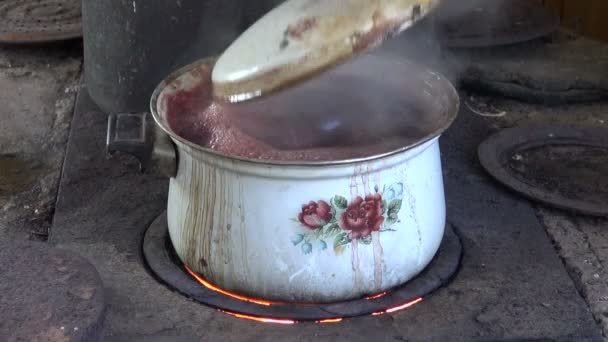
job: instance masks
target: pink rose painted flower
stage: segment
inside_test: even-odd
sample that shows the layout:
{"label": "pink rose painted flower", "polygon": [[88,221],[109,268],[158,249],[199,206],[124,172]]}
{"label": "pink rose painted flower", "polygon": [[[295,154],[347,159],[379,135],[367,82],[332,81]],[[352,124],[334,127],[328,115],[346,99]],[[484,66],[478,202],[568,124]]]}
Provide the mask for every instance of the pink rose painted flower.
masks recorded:
{"label": "pink rose painted flower", "polygon": [[307,228],[311,230],[316,230],[322,227],[328,223],[332,218],[332,214],[330,205],[326,202],[321,200],[317,202],[312,201],[302,207],[302,212],[298,216],[298,220]]}
{"label": "pink rose painted flower", "polygon": [[349,236],[350,239],[357,239],[367,237],[374,231],[379,231],[384,222],[384,218],[382,214],[382,196],[378,193],[371,195],[367,195],[364,200],[360,195],[350,203],[340,219],[340,227],[344,230],[350,231]]}

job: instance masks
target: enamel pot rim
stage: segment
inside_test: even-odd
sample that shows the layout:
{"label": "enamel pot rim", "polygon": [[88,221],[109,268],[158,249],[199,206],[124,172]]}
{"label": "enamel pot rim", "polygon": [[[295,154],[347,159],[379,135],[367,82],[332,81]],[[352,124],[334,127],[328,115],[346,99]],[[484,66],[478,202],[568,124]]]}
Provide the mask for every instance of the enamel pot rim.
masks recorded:
{"label": "enamel pot rim", "polygon": [[446,113],[442,121],[426,133],[423,137],[412,143],[384,153],[357,158],[327,161],[288,161],[256,159],[224,154],[203,146],[193,143],[174,132],[169,125],[159,107],[159,101],[163,93],[171,87],[178,91],[180,87],[175,85],[176,81],[194,73],[191,72],[206,64],[215,63],[217,57],[209,57],[192,63],[177,70],[164,79],[156,88],[150,100],[150,107],[151,113],[157,125],[161,129],[175,141],[204,154],[214,159],[218,158],[223,161],[233,162],[237,161],[263,167],[274,166],[303,168],[329,166],[350,166],[366,162],[372,162],[395,156],[407,152],[428,142],[438,137],[453,124],[458,114],[460,103],[458,92],[450,81],[442,75],[425,67],[409,61],[401,62],[417,71],[421,75],[433,77],[433,83],[448,99],[444,109]]}

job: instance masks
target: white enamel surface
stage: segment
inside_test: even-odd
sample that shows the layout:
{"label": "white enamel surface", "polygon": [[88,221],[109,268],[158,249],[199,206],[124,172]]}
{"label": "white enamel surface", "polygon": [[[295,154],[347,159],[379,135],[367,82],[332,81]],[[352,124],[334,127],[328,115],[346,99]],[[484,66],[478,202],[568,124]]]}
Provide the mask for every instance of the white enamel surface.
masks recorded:
{"label": "white enamel surface", "polygon": [[[171,180],[168,207],[168,220],[171,239],[179,256],[185,263],[212,283],[228,290],[255,297],[281,301],[331,302],[378,293],[399,285],[414,277],[430,262],[437,251],[443,236],[445,221],[445,205],[438,142],[437,138],[411,150],[375,161],[333,166],[271,166],[238,161],[232,161],[197,150],[176,141],[179,153],[179,167],[177,177]],[[375,185],[379,188],[400,182],[404,184],[402,208],[398,216],[401,222],[391,226],[396,230],[372,234],[372,243],[368,245],[360,243],[347,245],[341,254],[335,252],[330,241],[326,250],[314,248],[310,254],[303,253],[301,245],[295,246],[291,241],[295,233],[302,231],[302,225],[294,220],[308,201],[328,200],[336,195],[343,195],[350,202],[354,197],[375,192]]]}
{"label": "white enamel surface", "polygon": [[[289,0],[279,6],[262,18],[238,38],[224,53],[219,59],[213,71],[212,79],[218,91],[225,91],[219,87],[232,84],[245,91],[261,90],[268,91],[344,59],[356,52],[373,46],[387,33],[394,33],[412,25],[414,21],[422,17],[436,5],[437,0],[301,0]],[[253,85],[238,84],[257,79],[261,81]],[[229,90],[238,93],[235,87]]]}

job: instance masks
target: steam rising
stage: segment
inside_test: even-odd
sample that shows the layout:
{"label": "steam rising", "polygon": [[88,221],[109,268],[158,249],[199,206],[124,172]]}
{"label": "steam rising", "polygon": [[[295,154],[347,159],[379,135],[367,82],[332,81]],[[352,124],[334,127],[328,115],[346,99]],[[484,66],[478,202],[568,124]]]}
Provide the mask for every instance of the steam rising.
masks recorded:
{"label": "steam rising", "polygon": [[420,138],[425,134],[420,128],[432,126],[428,121],[438,118],[427,113],[437,109],[421,100],[420,94],[425,86],[422,80],[411,78],[414,73],[401,65],[407,60],[413,60],[445,75],[453,81],[457,81],[460,70],[457,60],[452,57],[448,51],[442,49],[435,31],[437,20],[462,16],[483,4],[485,9],[491,1],[498,12],[504,1],[479,0],[451,0],[443,3],[436,13],[396,38],[388,41],[371,53],[375,58],[360,57],[299,86],[262,100],[236,105],[239,125],[246,133],[272,146],[282,149],[318,148],[332,146],[362,146],[381,143],[397,138],[404,144]]}
{"label": "steam rising", "polygon": [[[408,67],[404,67],[405,60],[413,60],[445,75],[453,81],[457,80],[459,72],[458,64],[448,51],[442,49],[435,31],[437,20],[457,17],[475,9],[483,4],[485,9],[491,3],[498,14],[504,0],[445,0],[435,13],[398,37],[386,42],[372,53],[373,57],[360,57],[298,86],[269,97],[236,105],[224,105],[232,115],[231,121],[239,130],[269,146],[282,150],[297,150],[339,147],[357,148],[377,144],[393,145],[397,142],[403,146],[421,138],[438,119],[437,115],[429,115],[439,110],[438,104],[423,98],[425,82],[413,76],[416,72],[407,73]],[[248,18],[238,17],[249,25],[281,1],[271,0],[267,1],[249,1]],[[200,42],[216,49],[218,45],[227,46],[229,38],[236,35],[234,30],[243,29],[230,26],[231,31],[226,31],[223,36],[218,36],[219,43]],[[209,24],[201,24],[201,30],[209,30]],[[206,18],[212,23],[217,22],[217,18]],[[200,49],[201,45],[193,44],[194,48]],[[203,36],[210,37],[207,31]]]}
{"label": "steam rising", "polygon": [[[376,52],[378,54],[413,60],[426,65],[449,77],[453,82],[457,82],[462,71],[459,59],[448,50],[441,47],[439,32],[439,25],[443,21],[456,19],[481,8],[489,15],[500,16],[507,0],[443,0],[434,13],[398,37],[383,44]],[[489,26],[486,31],[490,30]]]}
{"label": "steam rising", "polygon": [[432,123],[425,119],[425,113],[434,111],[434,100],[430,98],[423,98],[424,91],[430,94],[438,92],[425,80],[430,74],[420,70],[417,65],[387,56],[363,56],[319,76],[296,87],[262,99],[230,106],[235,116],[235,121],[241,130],[271,146],[285,150],[337,147],[359,147],[397,142],[403,146],[424,137]]}

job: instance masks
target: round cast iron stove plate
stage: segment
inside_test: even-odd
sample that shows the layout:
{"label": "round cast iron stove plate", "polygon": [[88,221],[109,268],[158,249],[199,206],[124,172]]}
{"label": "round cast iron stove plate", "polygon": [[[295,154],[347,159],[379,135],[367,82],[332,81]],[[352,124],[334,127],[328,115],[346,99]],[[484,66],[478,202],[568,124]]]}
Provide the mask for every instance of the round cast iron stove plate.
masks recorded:
{"label": "round cast iron stove plate", "polygon": [[379,298],[354,300],[328,304],[274,304],[270,306],[266,306],[239,300],[208,289],[200,284],[187,273],[175,254],[168,235],[167,219],[165,212],[151,224],[145,235],[143,245],[143,253],[148,265],[155,275],[170,287],[195,300],[213,308],[235,314],[240,314],[257,317],[280,319],[289,319],[299,321],[316,321],[330,319],[353,317],[367,315],[405,304],[426,296],[448,283],[456,273],[459,267],[462,255],[462,245],[458,236],[450,225],[446,225],[445,237],[436,256],[431,263],[419,276],[400,287]]}
{"label": "round cast iron stove plate", "polygon": [[478,152],[480,161],[487,172],[503,184],[530,199],[559,208],[596,216],[608,216],[608,129],[596,127],[581,127],[548,125],[506,129],[492,136],[480,145]]}
{"label": "round cast iron stove plate", "polygon": [[0,43],[16,44],[37,43],[58,41],[82,37],[81,6],[81,0],[0,0]]}
{"label": "round cast iron stove plate", "polygon": [[[480,2],[475,8],[459,15],[447,15],[454,11],[448,8],[440,8],[436,17],[440,39],[446,47],[459,48],[489,47],[514,44],[537,39],[548,35],[559,28],[560,21],[559,17],[555,15],[534,1],[526,0],[486,0]],[[458,2],[454,2],[454,6],[459,6]]]}
{"label": "round cast iron stove plate", "polygon": [[83,342],[100,341],[105,313],[104,287],[100,277],[94,266],[82,257],[70,251],[50,247],[46,244],[40,242],[0,240],[0,337],[0,341],[60,341]]}

